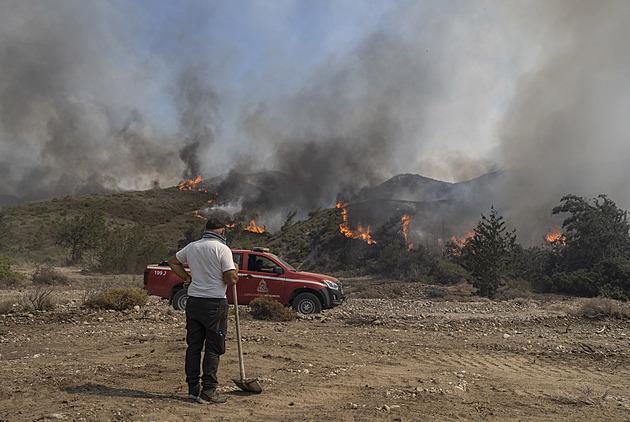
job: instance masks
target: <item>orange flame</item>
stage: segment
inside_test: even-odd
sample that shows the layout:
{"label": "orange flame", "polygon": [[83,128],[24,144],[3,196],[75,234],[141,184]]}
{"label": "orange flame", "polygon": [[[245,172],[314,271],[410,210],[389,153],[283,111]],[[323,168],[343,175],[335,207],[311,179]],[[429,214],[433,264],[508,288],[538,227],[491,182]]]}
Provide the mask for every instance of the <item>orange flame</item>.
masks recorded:
{"label": "orange flame", "polygon": [[194,215],[198,218],[200,218],[206,220],[208,219],[206,218],[201,215],[200,214],[198,211],[194,211]]}
{"label": "orange flame", "polygon": [[461,247],[465,246],[467,240],[475,235],[475,233],[473,230],[469,230],[464,236],[458,238],[454,236],[452,236],[451,241],[459,247],[461,248]]}
{"label": "orange flame", "polygon": [[347,210],[344,207],[348,204],[340,201],[336,206],[336,208],[342,209],[343,223],[339,227],[342,234],[349,238],[360,239],[369,244],[377,243],[371,237],[370,233],[371,229],[369,225],[367,228],[363,228],[362,225],[358,224],[356,230],[353,230],[349,227],[348,222]]}
{"label": "orange flame", "polygon": [[253,220],[250,220],[250,224],[245,230],[257,233],[263,233],[267,231],[266,228],[266,226],[264,224],[262,227],[258,227],[256,224],[255,220],[251,219]]}
{"label": "orange flame", "polygon": [[565,241],[565,237],[562,233],[560,227],[554,225],[550,230],[550,231],[545,237],[545,238],[549,243],[566,245]]}
{"label": "orange flame", "polygon": [[404,237],[408,250],[411,250],[413,247],[413,243],[409,243],[408,240],[408,231],[409,225],[411,221],[413,218],[413,216],[403,215],[401,219],[402,229],[402,233]]}
{"label": "orange flame", "polygon": [[195,186],[202,181],[202,179],[200,175],[198,175],[195,180],[187,180],[179,185],[179,189],[182,190],[197,190],[202,191],[202,189],[196,189]]}

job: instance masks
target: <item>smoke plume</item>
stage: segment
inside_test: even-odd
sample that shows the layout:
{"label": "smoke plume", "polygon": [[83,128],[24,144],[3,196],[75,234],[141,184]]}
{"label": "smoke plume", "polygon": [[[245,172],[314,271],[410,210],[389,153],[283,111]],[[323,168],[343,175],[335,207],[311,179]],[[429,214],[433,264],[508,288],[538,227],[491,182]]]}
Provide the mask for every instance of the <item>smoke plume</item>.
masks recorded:
{"label": "smoke plume", "polygon": [[[241,201],[241,213],[266,217],[269,228],[277,228],[288,211],[298,210],[298,218],[318,207],[326,207],[401,173],[413,173],[449,182],[465,181],[502,168],[501,186],[485,199],[468,192],[479,212],[487,212],[493,203],[525,243],[536,243],[553,222],[549,214],[562,195],[572,193],[592,197],[605,192],[622,207],[630,207],[627,179],[630,59],[625,44],[630,35],[630,3],[610,0],[504,2],[499,0],[390,2],[192,2],[185,7],[169,7],[148,2],[21,1],[5,0],[0,7],[0,198],[11,196],[24,200],[63,195],[171,186],[185,179],[226,175],[222,195],[229,187],[250,185]],[[242,175],[275,169],[271,182],[285,186],[270,193]]]}
{"label": "smoke plume", "polygon": [[626,40],[630,38],[630,27],[624,22],[630,14],[630,3],[611,1],[598,2],[545,2],[533,13],[519,16],[521,25],[529,30],[528,36],[533,39],[539,38],[546,47],[546,58],[520,77],[512,100],[500,127],[502,160],[506,168],[514,169],[506,180],[502,193],[504,208],[509,209],[511,219],[520,230],[521,238],[533,242],[540,239],[541,231],[549,227],[551,207],[559,204],[561,196],[569,193],[582,195],[589,199],[601,194],[607,194],[621,206],[627,209],[630,205],[630,196],[626,182],[630,146],[628,142],[629,122],[624,115],[630,104],[630,56],[625,51]]}

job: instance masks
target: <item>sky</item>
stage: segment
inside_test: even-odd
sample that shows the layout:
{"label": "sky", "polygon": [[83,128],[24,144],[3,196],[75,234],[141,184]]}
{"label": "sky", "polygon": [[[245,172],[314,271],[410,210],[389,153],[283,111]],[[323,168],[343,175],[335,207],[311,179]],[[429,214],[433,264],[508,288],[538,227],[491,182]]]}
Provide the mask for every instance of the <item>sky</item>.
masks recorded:
{"label": "sky", "polygon": [[626,164],[629,156],[630,56],[628,52],[630,1],[404,0],[252,0],[248,1],[66,0],[0,0],[0,194],[32,199],[64,195],[173,186],[198,174],[207,179],[231,171],[280,170],[299,180],[318,183],[329,192],[321,198],[325,207],[338,192],[378,184],[397,174],[412,173],[450,182],[469,180],[494,170],[517,170],[503,189],[514,215],[525,215],[557,202],[561,194],[610,195],[624,206],[630,206]]}

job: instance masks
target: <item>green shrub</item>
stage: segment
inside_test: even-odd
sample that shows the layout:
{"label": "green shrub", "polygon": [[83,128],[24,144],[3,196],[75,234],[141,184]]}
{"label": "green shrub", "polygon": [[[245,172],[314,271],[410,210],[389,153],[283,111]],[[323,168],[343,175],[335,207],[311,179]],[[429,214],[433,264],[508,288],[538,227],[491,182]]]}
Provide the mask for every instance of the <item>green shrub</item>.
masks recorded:
{"label": "green shrub", "polygon": [[51,266],[44,266],[40,267],[38,266],[35,271],[31,277],[34,285],[63,285],[68,284],[68,277],[60,273]]}
{"label": "green shrub", "polygon": [[428,275],[432,264],[431,259],[426,250],[422,248],[408,250],[404,243],[396,242],[387,245],[379,252],[378,257],[375,261],[370,262],[366,269],[370,272],[375,272],[391,278],[412,282],[429,282]]}
{"label": "green shrub", "polygon": [[0,254],[0,280],[7,278],[15,278],[23,280],[27,277],[23,274],[19,273],[12,270],[12,266],[15,262],[10,257]]}
{"label": "green shrub", "polygon": [[464,268],[457,264],[444,259],[438,259],[436,264],[431,268],[430,275],[435,281],[437,283],[443,285],[454,285],[464,281],[468,281],[471,277],[470,273],[464,269]]}
{"label": "green shrub", "polygon": [[142,306],[146,304],[148,297],[148,293],[146,290],[135,288],[117,288],[89,297],[84,303],[85,306],[98,309],[111,309],[121,311],[126,309],[130,309],[137,305]]}
{"label": "green shrub", "polygon": [[95,252],[94,261],[91,265],[93,270],[106,273],[130,273],[141,272],[145,267],[148,262],[158,260],[167,255],[166,247],[159,239],[151,238],[146,229],[135,226],[133,227],[121,227],[113,230],[105,236],[104,240]]}
{"label": "green shrub", "polygon": [[289,321],[296,318],[297,314],[293,309],[289,308],[274,300],[266,298],[257,298],[249,303],[250,311],[253,318],[261,320],[280,321]]}

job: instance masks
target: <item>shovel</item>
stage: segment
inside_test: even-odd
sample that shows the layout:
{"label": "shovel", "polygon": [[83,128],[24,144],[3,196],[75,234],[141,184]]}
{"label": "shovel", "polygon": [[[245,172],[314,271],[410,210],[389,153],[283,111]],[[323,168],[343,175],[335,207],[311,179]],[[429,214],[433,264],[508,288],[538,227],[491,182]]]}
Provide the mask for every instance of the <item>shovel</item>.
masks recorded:
{"label": "shovel", "polygon": [[245,373],[243,359],[238,312],[238,307],[237,290],[236,285],[233,285],[233,296],[235,315],[238,350],[240,371],[240,380],[236,379],[233,379],[234,383],[242,390],[247,392],[258,393],[262,393],[262,388],[257,378],[247,379],[245,377]]}

